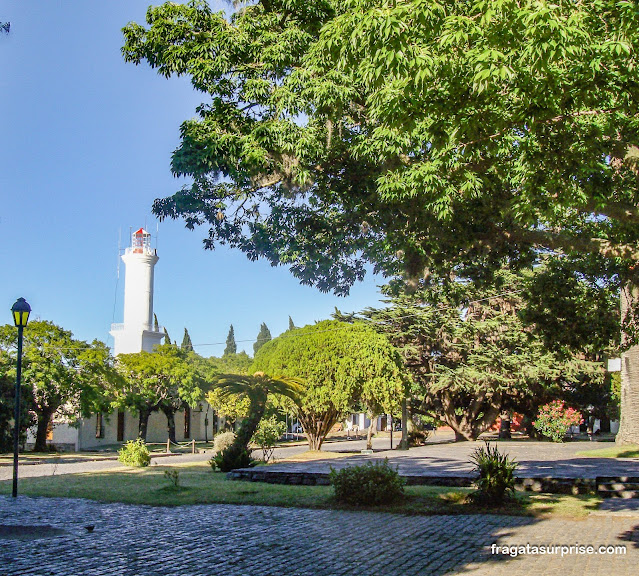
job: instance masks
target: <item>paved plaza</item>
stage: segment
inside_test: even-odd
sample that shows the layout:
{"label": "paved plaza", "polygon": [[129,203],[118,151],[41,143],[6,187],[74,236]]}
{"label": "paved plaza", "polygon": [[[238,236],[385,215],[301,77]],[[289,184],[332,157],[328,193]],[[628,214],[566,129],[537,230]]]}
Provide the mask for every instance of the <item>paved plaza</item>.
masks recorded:
{"label": "paved plaza", "polygon": [[[354,453],[348,458],[307,461],[300,463],[277,462],[268,468],[272,471],[282,470],[327,473],[332,465],[336,468],[386,458],[404,475],[443,476],[472,476],[472,465],[469,461],[470,455],[476,448],[484,445],[483,441],[454,443],[452,433],[438,432],[427,444],[407,451],[390,450],[389,437],[378,437],[373,439],[374,455],[362,455],[358,452],[365,447],[365,440],[345,440],[325,442],[321,448],[326,451],[341,451]],[[560,444],[525,440],[497,441],[500,451],[508,454],[518,462],[517,475],[523,477],[534,477],[593,478],[604,475],[613,476],[639,476],[639,459],[591,458],[576,453],[609,447],[615,445],[608,442],[568,442]],[[90,462],[83,460],[67,463],[62,461],[36,465],[20,465],[20,478],[113,469],[122,465],[115,459]],[[159,465],[204,461],[211,458],[211,449],[204,453],[153,457],[153,463]],[[292,457],[309,449],[306,443],[276,449],[274,455],[278,461]],[[12,474],[11,464],[0,466],[0,480],[10,479]],[[396,435],[394,441],[395,448],[400,438]],[[262,455],[257,450],[254,456],[258,458]]]}
{"label": "paved plaza", "polygon": [[[427,444],[407,451],[389,450],[389,438],[375,438],[373,443],[374,455],[355,454],[347,459],[318,460],[296,464],[282,462],[269,467],[269,471],[298,471],[328,473],[331,466],[336,468],[387,458],[393,466],[397,466],[400,474],[406,476],[472,476],[471,454],[475,449],[484,445],[484,441],[466,442],[452,442],[453,434],[439,432]],[[524,440],[494,441],[500,452],[507,454],[519,464],[515,475],[521,477],[590,478],[600,476],[639,476],[639,459],[588,457],[577,453],[614,446],[611,442],[574,442],[558,443]],[[322,448],[329,451],[358,450],[365,447],[365,442],[360,441],[326,443]]]}

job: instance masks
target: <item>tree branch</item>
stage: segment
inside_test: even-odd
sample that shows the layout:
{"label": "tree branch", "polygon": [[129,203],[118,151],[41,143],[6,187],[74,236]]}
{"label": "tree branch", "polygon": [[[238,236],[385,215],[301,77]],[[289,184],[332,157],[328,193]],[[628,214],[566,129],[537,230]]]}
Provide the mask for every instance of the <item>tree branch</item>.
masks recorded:
{"label": "tree branch", "polygon": [[607,239],[577,237],[551,230],[530,230],[520,229],[515,231],[503,231],[505,238],[511,242],[523,242],[554,250],[560,250],[566,252],[586,252],[600,255],[606,258],[618,258],[635,260],[639,259],[639,245],[616,244]]}
{"label": "tree branch", "polygon": [[603,205],[593,202],[584,206],[583,212],[590,213],[610,218],[624,222],[639,224],[639,210],[637,205],[617,203]]}

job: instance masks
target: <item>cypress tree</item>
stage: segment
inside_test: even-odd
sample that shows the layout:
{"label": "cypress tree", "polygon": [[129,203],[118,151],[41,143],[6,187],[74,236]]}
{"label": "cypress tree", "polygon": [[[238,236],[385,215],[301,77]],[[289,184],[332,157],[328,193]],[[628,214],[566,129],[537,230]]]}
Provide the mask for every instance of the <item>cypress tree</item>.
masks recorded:
{"label": "cypress tree", "polygon": [[185,326],[183,340],[180,348],[189,351],[193,351],[193,347],[192,342],[190,336],[186,327]]}
{"label": "cypress tree", "polygon": [[171,344],[171,340],[168,332],[165,326],[163,329],[164,330],[165,338],[165,344]]}
{"label": "cypress tree", "polygon": [[289,316],[288,318],[289,322],[288,330],[292,330],[296,328],[290,315]]}
{"label": "cypress tree", "polygon": [[224,351],[224,355],[236,354],[237,350],[237,346],[235,341],[233,325],[231,323],[228,335],[226,341],[226,346]]}
{"label": "cypress tree", "polygon": [[158,319],[156,314],[154,312],[154,331],[157,332],[159,331],[159,324]]}
{"label": "cypress tree", "polygon": [[268,341],[272,340],[272,336],[266,324],[262,322],[256,341],[253,346],[255,355],[261,347]]}

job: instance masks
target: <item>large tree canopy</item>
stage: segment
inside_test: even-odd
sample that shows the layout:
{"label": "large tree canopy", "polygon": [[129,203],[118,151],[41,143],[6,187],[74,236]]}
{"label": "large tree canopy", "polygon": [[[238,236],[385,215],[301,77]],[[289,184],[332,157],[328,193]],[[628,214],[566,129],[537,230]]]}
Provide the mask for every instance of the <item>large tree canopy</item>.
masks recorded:
{"label": "large tree canopy", "polygon": [[398,352],[392,347],[384,336],[377,334],[369,327],[360,322],[351,324],[335,321],[324,321],[317,324],[286,332],[263,346],[256,355],[252,369],[266,373],[270,376],[299,378],[303,382],[304,392],[294,399],[295,410],[307,436],[311,449],[319,450],[326,435],[340,418],[355,408],[360,401],[366,403],[370,411],[391,412],[397,409],[405,393],[405,380]]}
{"label": "large tree canopy", "polygon": [[[35,445],[35,451],[46,451],[46,435],[54,416],[74,421],[94,411],[104,409],[108,403],[104,393],[116,379],[113,363],[108,347],[102,342],[95,340],[90,344],[73,338],[72,333],[48,321],[36,321],[29,322],[24,331],[24,346],[22,380],[30,390],[28,396],[32,401],[30,406],[37,416],[37,425]],[[0,349],[11,358],[15,357],[17,344],[17,331],[12,325],[0,326]]]}
{"label": "large tree canopy", "polygon": [[145,59],[163,75],[190,74],[195,87],[213,97],[198,109],[199,117],[182,124],[182,143],[173,156],[172,171],[195,178],[194,186],[154,205],[159,216],[184,217],[189,226],[206,221],[211,227],[207,248],[224,241],[243,249],[251,257],[265,256],[275,263],[291,263],[293,274],[322,288],[345,292],[369,260],[391,273],[401,264],[414,274],[427,265],[462,262],[496,262],[504,255],[527,263],[537,247],[611,257],[622,271],[637,255],[637,130],[639,15],[631,2],[552,3],[532,2],[350,0],[343,2],[263,1],[235,12],[230,23],[201,1],[148,9],[148,29],[132,23],[125,28],[125,58],[136,63]]}
{"label": "large tree canopy", "polygon": [[160,410],[167,416],[167,429],[169,438],[175,443],[175,428],[174,413],[185,405],[193,406],[204,397],[203,389],[205,380],[195,353],[182,350],[173,344],[165,344],[157,347],[153,353],[143,352],[128,354],[120,354],[117,358],[117,368],[121,376],[120,384],[112,389],[113,403],[114,407],[131,409],[139,414],[139,437],[145,440],[149,416],[152,412]]}
{"label": "large tree canopy", "polygon": [[[125,28],[124,58],[135,63],[145,60],[163,75],[184,74],[209,98],[198,110],[198,117],[182,124],[182,143],[173,156],[172,171],[194,178],[192,186],[154,204],[159,217],[183,217],[189,227],[205,222],[209,227],[207,249],[224,242],[241,249],[251,258],[265,257],[275,264],[287,264],[301,281],[343,294],[364,274],[366,261],[388,274],[403,273],[413,281],[431,270],[455,268],[458,274],[484,278],[505,260],[518,267],[532,264],[541,253],[564,254],[579,266],[597,268],[602,280],[624,288],[625,347],[637,342],[632,324],[637,308],[635,263],[639,254],[639,67],[639,14],[633,1],[560,2],[501,0],[346,0],[340,1],[264,0],[236,11],[229,22],[200,1],[150,8],[146,28],[132,23]],[[639,376],[629,368],[639,362],[639,350],[623,376],[622,401],[628,408],[619,438],[639,441],[639,391],[624,393]]]}
{"label": "large tree canopy", "polygon": [[[16,359],[0,348],[0,453],[12,452],[13,446],[15,397]],[[32,390],[26,382],[21,384],[21,405],[19,434],[20,444],[23,444],[26,439],[27,429],[34,424],[34,415],[32,411]]]}
{"label": "large tree canopy", "polygon": [[[154,211],[161,217],[184,217],[189,227],[205,222],[212,228],[204,246],[214,248],[217,243],[227,243],[244,251],[252,260],[263,256],[275,264],[288,264],[295,276],[322,289],[346,293],[354,281],[363,277],[365,260],[385,262],[389,259],[377,241],[381,239],[379,231],[362,233],[364,222],[374,212],[389,225],[395,220],[374,195],[378,166],[359,161],[350,151],[353,130],[342,131],[342,123],[333,130],[326,114],[338,93],[328,99],[335,81],[330,79],[307,92],[307,78],[290,77],[293,70],[302,70],[306,54],[317,39],[322,24],[334,16],[333,2],[280,1],[259,3],[236,11],[229,24],[222,13],[213,13],[205,2],[196,1],[183,5],[168,3],[147,12],[148,29],[131,23],[124,30],[126,41],[123,51],[126,60],[138,63],[145,59],[163,75],[190,75],[195,88],[212,97],[198,109],[198,118],[187,121],[181,127],[182,143],[172,157],[173,174],[194,177],[193,186],[154,204]],[[325,111],[316,110],[313,98],[323,94],[327,97]]]}
{"label": "large tree canopy", "polygon": [[[410,405],[412,412],[436,417],[451,426],[459,440],[474,439],[492,425],[500,412],[518,410],[533,419],[539,404],[559,396],[583,383],[593,386],[603,382],[604,370],[597,353],[575,355],[566,344],[551,352],[543,341],[548,332],[526,327],[521,321],[524,305],[523,294],[531,285],[531,273],[524,276],[502,270],[497,273],[494,284],[480,288],[472,282],[449,283],[432,277],[413,293],[392,293],[389,307],[382,309],[367,309],[362,314],[400,350],[413,381]],[[564,332],[585,332],[576,311],[565,309],[560,319],[565,325]],[[562,341],[556,328],[551,332],[554,340]],[[582,300],[582,306],[592,311],[592,307]]]}

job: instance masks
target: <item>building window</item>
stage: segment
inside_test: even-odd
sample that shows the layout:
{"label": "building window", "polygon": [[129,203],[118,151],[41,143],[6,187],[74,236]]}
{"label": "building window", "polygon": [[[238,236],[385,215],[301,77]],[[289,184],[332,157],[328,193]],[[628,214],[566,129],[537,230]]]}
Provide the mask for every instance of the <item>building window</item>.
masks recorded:
{"label": "building window", "polygon": [[191,410],[189,406],[185,406],[184,413],[184,438],[187,439],[191,437]]}
{"label": "building window", "polygon": [[96,415],[96,424],[95,437],[98,438],[104,438],[104,426],[103,417],[102,413],[98,412]]}
{"label": "building window", "polygon": [[118,411],[117,418],[117,441],[120,442],[124,441],[125,421],[125,415],[124,411]]}

